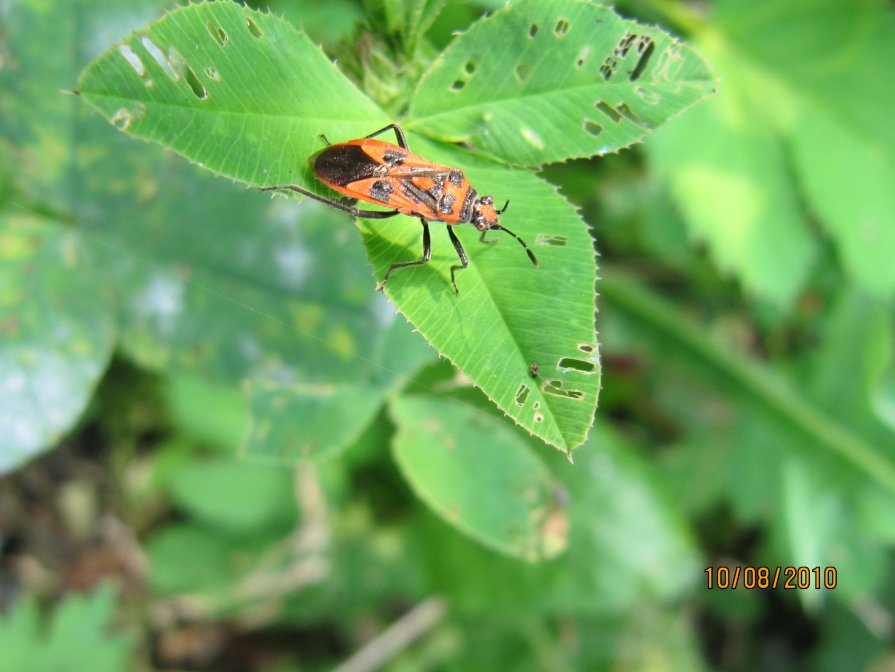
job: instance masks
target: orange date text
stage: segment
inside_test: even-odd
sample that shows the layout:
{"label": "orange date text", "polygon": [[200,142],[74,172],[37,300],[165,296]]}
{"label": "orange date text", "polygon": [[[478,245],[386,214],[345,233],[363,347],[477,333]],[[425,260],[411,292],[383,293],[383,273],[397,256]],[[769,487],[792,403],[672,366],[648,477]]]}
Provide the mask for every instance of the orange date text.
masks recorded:
{"label": "orange date text", "polygon": [[826,589],[831,590],[837,587],[837,571],[835,567],[781,566],[774,567],[764,566],[738,566],[732,567],[722,566],[714,567],[710,566],[705,568],[708,590],[721,589],[782,589],[789,590]]}

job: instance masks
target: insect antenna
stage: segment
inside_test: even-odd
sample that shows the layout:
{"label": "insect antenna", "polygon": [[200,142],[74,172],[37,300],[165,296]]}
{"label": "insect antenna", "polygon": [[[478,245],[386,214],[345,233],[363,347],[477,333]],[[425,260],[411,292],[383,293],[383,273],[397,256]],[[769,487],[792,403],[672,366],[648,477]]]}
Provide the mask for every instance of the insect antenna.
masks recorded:
{"label": "insect antenna", "polygon": [[[510,230],[498,224],[491,224],[489,228],[493,230],[500,230],[506,232],[518,241],[523,246],[534,266],[539,268],[539,263],[534,254],[525,242],[520,237]],[[505,205],[504,210],[507,209]]]}

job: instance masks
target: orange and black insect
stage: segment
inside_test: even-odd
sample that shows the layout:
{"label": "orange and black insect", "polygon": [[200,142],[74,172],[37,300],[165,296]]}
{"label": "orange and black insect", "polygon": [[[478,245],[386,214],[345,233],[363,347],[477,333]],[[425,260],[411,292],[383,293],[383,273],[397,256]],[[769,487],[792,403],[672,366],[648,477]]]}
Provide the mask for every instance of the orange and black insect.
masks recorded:
{"label": "orange and black insect", "polygon": [[[419,260],[392,264],[377,289],[382,290],[396,269],[427,264],[431,255],[431,242],[428,222],[444,222],[461,264],[451,266],[451,282],[459,295],[454,272],[468,267],[468,256],[452,229],[453,225],[471,223],[481,232],[480,241],[489,244],[497,241],[484,240],[488,230],[505,231],[523,246],[534,266],[539,266],[536,257],[524,241],[513,232],[499,224],[499,216],[506,211],[509,201],[499,210],[495,210],[492,196],[478,196],[462,171],[428,161],[410,152],[405,135],[398,124],[392,124],[364,138],[328,146],[311,157],[312,166],[319,180],[332,189],[353,199],[393,207],[388,211],[363,210],[323,197],[296,185],[265,186],[261,191],[292,190],[346,212],[355,217],[382,219],[401,214],[419,217],[423,228],[423,255]],[[390,130],[394,130],[398,145],[372,138]]]}

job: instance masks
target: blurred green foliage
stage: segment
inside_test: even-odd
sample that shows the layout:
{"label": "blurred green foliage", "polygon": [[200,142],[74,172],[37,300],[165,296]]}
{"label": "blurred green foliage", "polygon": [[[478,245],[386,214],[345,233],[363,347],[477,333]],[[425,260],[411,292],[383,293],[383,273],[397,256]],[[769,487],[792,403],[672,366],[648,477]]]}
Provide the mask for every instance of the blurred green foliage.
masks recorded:
{"label": "blurred green foliage", "polygon": [[128,636],[112,631],[111,627],[116,610],[115,591],[110,585],[105,585],[86,596],[68,595],[46,619],[42,618],[35,600],[26,599],[16,604],[8,615],[0,619],[0,667],[5,670],[70,670],[74,672],[117,672],[127,667],[134,648]]}
{"label": "blurred green foliage", "polygon": [[[259,170],[260,163],[241,163],[261,146],[281,153],[283,175],[293,170],[283,146],[304,157],[316,148],[318,125],[333,139],[363,134],[397,118],[430,139],[411,137],[429,155],[469,167],[495,192],[504,181],[514,204],[509,213],[556,234],[553,219],[573,210],[589,225],[600,254],[601,406],[574,463],[505,420],[560,367],[539,357],[540,378],[532,378],[525,360],[509,386],[493,385],[491,371],[505,354],[480,331],[482,345],[464,361],[447,338],[437,354],[373,288],[369,264],[380,277],[391,256],[418,253],[418,224],[384,230],[362,224],[359,237],[342,215],[310,203],[272,201],[116,130],[72,95],[82,69],[129,33],[157,19],[170,4],[160,1],[76,4],[13,0],[0,13],[0,669],[327,669],[360,651],[353,664],[388,651],[386,669],[881,669],[892,660],[890,575],[895,570],[895,15],[884,0],[626,0],[617,11],[685,39],[719,82],[717,93],[643,138],[643,148],[614,151],[640,137],[626,134],[602,157],[546,166],[537,177],[490,161],[537,165],[601,150],[558,131],[581,122],[580,100],[566,115],[550,87],[565,79],[554,61],[556,74],[513,69],[526,62],[524,45],[476,56],[470,74],[464,49],[481,49],[485,7],[531,31],[523,8],[535,6],[545,30],[593,9],[587,3],[275,2],[260,26],[282,31],[282,48],[305,49],[277,16],[303,28],[359,87],[343,133],[329,124],[347,111],[324,106],[324,120],[255,136],[234,134],[211,117],[206,133],[181,138],[200,163],[205,150],[222,159],[214,169],[237,180]],[[506,318],[508,342],[536,340],[552,354],[567,308],[590,330],[588,278],[567,267],[569,281],[550,285],[544,309],[525,267],[495,265],[493,250],[473,280],[520,314]],[[838,585],[832,590],[706,590],[705,567],[836,567]],[[438,111],[451,112],[444,90],[413,98],[444,76],[438,69],[464,67],[471,77],[489,67],[499,73],[493,87],[463,89],[496,108],[497,135],[484,135],[465,103],[448,125]],[[436,239],[434,261],[444,268],[392,298],[422,332],[444,318],[448,241]],[[573,212],[566,223],[582,258],[590,258],[588,231]],[[310,102],[296,83],[270,97],[299,109]],[[537,104],[519,104],[518,77],[534,76]],[[115,574],[121,587],[118,607],[109,583],[82,598],[73,593]],[[608,47],[575,34],[596,68]],[[389,626],[409,637],[396,651],[380,636]],[[176,116],[152,131],[177,137]],[[353,87],[327,64],[327,82]],[[479,156],[435,141],[465,141]]]}

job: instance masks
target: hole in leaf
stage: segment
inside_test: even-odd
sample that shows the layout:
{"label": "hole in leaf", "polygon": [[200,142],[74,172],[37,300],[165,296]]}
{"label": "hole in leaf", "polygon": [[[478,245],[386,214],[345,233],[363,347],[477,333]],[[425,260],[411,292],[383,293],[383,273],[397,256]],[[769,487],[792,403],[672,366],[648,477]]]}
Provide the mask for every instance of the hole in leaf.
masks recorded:
{"label": "hole in leaf", "polygon": [[525,403],[528,397],[530,392],[530,388],[526,385],[522,384],[517,391],[515,398],[515,402],[517,406],[522,407]]}
{"label": "hole in leaf", "polygon": [[528,128],[521,128],[521,134],[526,141],[531,145],[537,149],[542,150],[545,148],[545,144],[543,140],[536,134]]}
{"label": "hole in leaf", "polygon": [[617,68],[617,63],[613,58],[608,58],[600,67],[599,71],[605,81],[610,81],[614,74]]}
{"label": "hole in leaf", "polygon": [[640,78],[647,67],[651,57],[655,49],[655,42],[650,38],[644,36],[644,42],[639,43],[637,49],[641,54],[636,65],[629,75],[629,81],[635,81]]}
{"label": "hole in leaf", "polygon": [[537,411],[540,407],[540,403],[539,401],[535,401],[533,405],[533,410]]}
{"label": "hole in leaf", "polygon": [[580,351],[587,353],[593,353],[595,350],[594,346],[584,343],[582,343],[577,346]]}
{"label": "hole in leaf", "polygon": [[543,422],[543,415],[538,413],[539,414],[535,414],[534,419],[535,423],[539,423]]}
{"label": "hole in leaf", "polygon": [[576,66],[580,68],[584,65],[588,58],[591,50],[589,46],[586,46],[581,52],[578,57],[576,61]]}
{"label": "hole in leaf", "polygon": [[570,24],[568,20],[564,19],[559,19],[555,25],[554,30],[555,35],[560,38],[564,37],[568,32],[570,28]]}
{"label": "hole in leaf", "polygon": [[195,96],[201,100],[207,98],[207,91],[204,85],[182,54],[173,45],[168,48],[167,60],[171,68],[173,68],[177,74],[177,79],[183,77]]}
{"label": "hole in leaf", "polygon": [[637,86],[635,89],[635,93],[645,102],[651,105],[656,105],[660,103],[663,97],[656,91],[648,90],[641,86]]}
{"label": "hole in leaf", "polygon": [[187,83],[196,97],[201,100],[207,98],[207,91],[204,85],[193,70],[189,65],[185,65],[185,79]]}
{"label": "hole in leaf", "polygon": [[626,103],[621,103],[616,108],[622,116],[633,123],[643,128],[649,129],[653,127],[652,123],[642,119],[635,113],[630,108]]}
{"label": "hole in leaf", "polygon": [[520,83],[525,83],[529,78],[531,74],[532,70],[531,66],[525,63],[521,63],[516,66],[515,71],[516,77]]}
{"label": "hole in leaf", "polygon": [[134,121],[142,118],[145,112],[145,106],[141,103],[137,103],[131,108],[127,108],[123,107],[118,109],[110,118],[110,122],[120,130],[125,131],[129,128],[130,124]]}
{"label": "hole in leaf", "polygon": [[250,33],[255,37],[259,39],[263,37],[263,33],[257,25],[250,17],[246,17],[246,21],[247,27]]}
{"label": "hole in leaf", "polygon": [[477,67],[475,62],[471,59],[465,63],[464,68],[464,72],[468,75],[473,75],[476,71]]}
{"label": "hole in leaf", "polygon": [[528,34],[531,39],[535,38],[539,31],[539,26],[536,24],[531,24],[529,30]]}
{"label": "hole in leaf", "polygon": [[212,25],[210,21],[205,23],[208,31],[213,38],[221,47],[225,47],[229,41],[229,37],[222,27]]}
{"label": "hole in leaf", "polygon": [[619,111],[603,101],[597,101],[594,106],[614,122],[617,123],[621,121],[622,115]]}
{"label": "hole in leaf", "polygon": [[148,36],[146,35],[141,37],[141,42],[143,46],[152,58],[162,69],[165,73],[172,81],[176,82],[180,80],[181,76],[176,67],[172,64],[158,45]]}
{"label": "hole in leaf", "polygon": [[613,51],[613,55],[623,58],[627,55],[628,51],[638,38],[638,35],[631,32],[627,31],[617,44]]}
{"label": "hole in leaf", "polygon": [[133,119],[131,111],[125,108],[120,108],[110,117],[109,121],[117,128],[122,131],[127,131]]}
{"label": "hole in leaf", "polygon": [[589,361],[565,357],[559,360],[558,367],[562,369],[579,371],[585,373],[593,373],[595,370],[595,364]]}
{"label": "hole in leaf", "polygon": [[602,133],[603,129],[602,125],[591,119],[586,118],[583,123],[585,131],[594,136],[598,136]]}
{"label": "hole in leaf", "polygon": [[458,79],[453,82],[450,88],[451,91],[456,93],[462,91],[466,85],[466,81]]}
{"label": "hole in leaf", "polygon": [[220,73],[214,68],[209,66],[205,68],[205,72],[207,76],[211,79],[215,81],[220,81]]}
{"label": "hole in leaf", "polygon": [[535,240],[535,244],[543,246],[554,246],[561,247],[567,245],[567,238],[559,235],[545,234],[539,234]]}
{"label": "hole in leaf", "polygon": [[554,379],[546,381],[542,388],[544,393],[576,400],[584,399],[585,393],[579,390],[564,388],[563,383],[561,380]]}
{"label": "hole in leaf", "polygon": [[123,44],[118,47],[119,52],[131,66],[139,77],[143,77],[146,72],[146,67],[141,59],[128,44]]}

